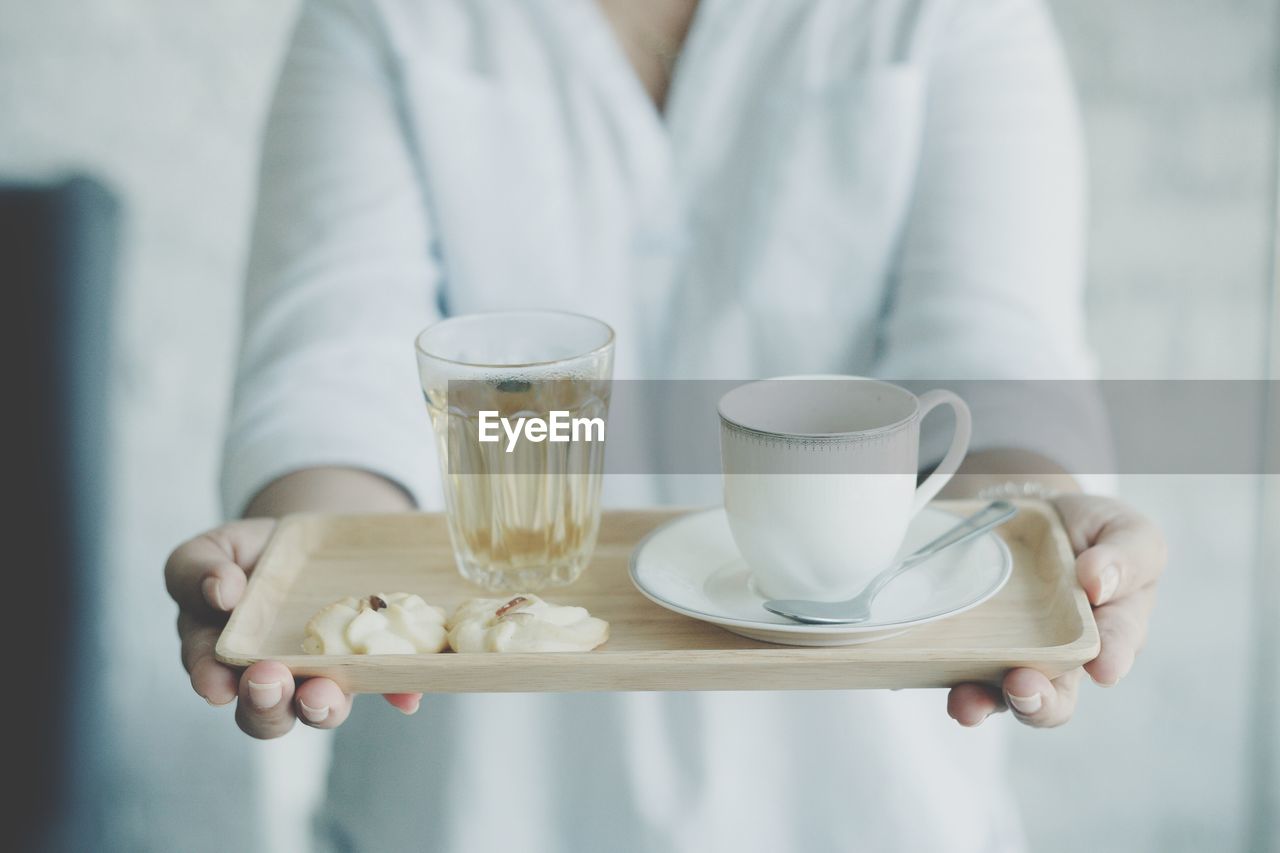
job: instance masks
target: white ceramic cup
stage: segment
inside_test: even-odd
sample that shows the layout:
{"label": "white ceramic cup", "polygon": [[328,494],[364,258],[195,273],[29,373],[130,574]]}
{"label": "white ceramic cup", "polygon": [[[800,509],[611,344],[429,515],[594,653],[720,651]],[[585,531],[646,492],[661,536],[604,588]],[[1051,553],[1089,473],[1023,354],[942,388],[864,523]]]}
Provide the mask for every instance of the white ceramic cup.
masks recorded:
{"label": "white ceramic cup", "polygon": [[[733,538],[752,572],[759,592],[769,597],[834,601],[853,597],[895,558],[912,518],[941,490],[962,463],[971,437],[971,417],[967,405],[951,391],[933,390],[919,396],[888,382],[847,376],[803,376],[750,382],[728,392],[719,402],[725,506]],[[952,445],[936,469],[920,486],[916,486],[921,421],[928,412],[943,403],[954,409],[956,424]]]}

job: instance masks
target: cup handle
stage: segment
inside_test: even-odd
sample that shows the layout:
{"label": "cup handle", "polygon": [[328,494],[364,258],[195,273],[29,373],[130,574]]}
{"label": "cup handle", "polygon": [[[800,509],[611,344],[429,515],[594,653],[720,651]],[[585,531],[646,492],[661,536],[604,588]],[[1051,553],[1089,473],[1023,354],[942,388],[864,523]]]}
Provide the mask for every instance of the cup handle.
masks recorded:
{"label": "cup handle", "polygon": [[920,395],[920,421],[935,407],[944,404],[949,405],[955,412],[956,424],[952,443],[944,457],[932,474],[916,488],[912,512],[912,516],[917,513],[934,498],[953,476],[962,463],[969,447],[972,430],[972,418],[967,404],[957,395],[950,391],[938,389]]}

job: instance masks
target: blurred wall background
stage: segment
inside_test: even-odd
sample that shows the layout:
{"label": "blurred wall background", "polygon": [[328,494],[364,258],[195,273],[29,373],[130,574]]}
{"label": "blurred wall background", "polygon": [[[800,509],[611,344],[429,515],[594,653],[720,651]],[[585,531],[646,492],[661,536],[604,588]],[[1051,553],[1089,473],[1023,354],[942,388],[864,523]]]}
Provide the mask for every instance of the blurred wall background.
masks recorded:
{"label": "blurred wall background", "polygon": [[109,776],[101,782],[108,832],[101,850],[172,851],[281,849],[267,844],[257,798],[259,763],[271,750],[240,735],[224,709],[209,708],[190,691],[179,665],[173,606],[164,594],[160,571],[171,546],[211,525],[220,515],[215,486],[238,320],[239,293],[255,179],[257,132],[296,5],[292,0],[221,0],[215,3],[167,3],[154,0],[0,0],[0,176],[11,179],[56,175],[66,168],[83,169],[108,183],[124,201],[124,243],[113,324],[116,340],[112,379],[112,495],[106,613],[109,694],[82,698],[107,717],[116,736],[105,748]]}
{"label": "blurred wall background", "polygon": [[[1081,95],[1091,164],[1090,331],[1105,378],[1231,379],[1280,378],[1269,320],[1276,293],[1277,113],[1280,102],[1280,3],[1275,0],[1132,0],[1051,0]],[[1276,732],[1280,717],[1273,686],[1280,671],[1275,625],[1280,619],[1276,540],[1262,553],[1263,536],[1280,528],[1276,477],[1121,477],[1120,493],[1164,523],[1172,557],[1151,626],[1149,645],[1130,677],[1114,690],[1087,689],[1072,723],[1054,732],[1017,731],[1014,768],[1034,849],[1045,851],[1280,851],[1280,782],[1277,778]]]}
{"label": "blurred wall background", "polygon": [[[106,180],[123,196],[128,221],[114,327],[111,542],[106,609],[109,693],[81,699],[113,725],[102,789],[108,818],[104,850],[290,850],[310,796],[323,781],[323,736],[306,730],[271,745],[241,737],[226,712],[205,707],[186,687],[159,570],[172,545],[219,520],[215,486],[254,181],[257,132],[297,0],[226,0],[192,5],[139,0],[0,0],[0,178],[38,178],[81,168]],[[1274,303],[1280,61],[1280,0],[1051,0],[1079,80],[1092,159],[1093,227],[1090,300],[1093,336],[1106,377],[1118,378],[1260,378],[1278,373],[1266,318]],[[1014,769],[1036,851],[1231,851],[1280,849],[1276,693],[1280,664],[1272,627],[1280,618],[1274,575],[1276,551],[1261,553],[1264,535],[1280,527],[1280,499],[1262,478],[1131,477],[1121,489],[1165,524],[1174,552],[1148,650],[1121,689],[1085,691],[1076,720],[1060,731],[1015,733]]]}

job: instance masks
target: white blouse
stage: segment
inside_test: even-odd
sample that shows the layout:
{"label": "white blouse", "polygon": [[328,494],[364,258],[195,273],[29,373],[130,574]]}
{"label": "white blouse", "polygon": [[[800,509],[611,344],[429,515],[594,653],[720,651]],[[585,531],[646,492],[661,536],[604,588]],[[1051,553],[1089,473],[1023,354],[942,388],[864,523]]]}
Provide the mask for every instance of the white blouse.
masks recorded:
{"label": "white blouse", "polygon": [[[284,65],[265,136],[258,216],[245,300],[243,343],[222,479],[226,509],[235,516],[267,482],[300,467],[344,464],[370,469],[404,485],[425,508],[440,506],[438,475],[413,361],[412,337],[442,314],[531,307],[571,309],[605,319],[618,332],[616,377],[741,378],[801,373],[848,373],[899,378],[1083,377],[1090,371],[1082,314],[1082,157],[1070,84],[1048,15],[1038,0],[701,0],[662,113],[657,112],[593,0],[308,0]],[[1000,722],[965,731],[947,717],[942,692],[845,692],[428,696],[414,720],[365,700],[338,733],[321,838],[335,850],[722,850],[1006,851],[1021,846],[1013,804],[1001,777]],[[707,494],[631,476],[606,487],[615,503],[704,500]],[[978,444],[1001,445],[1000,424],[985,421],[977,402]]]}

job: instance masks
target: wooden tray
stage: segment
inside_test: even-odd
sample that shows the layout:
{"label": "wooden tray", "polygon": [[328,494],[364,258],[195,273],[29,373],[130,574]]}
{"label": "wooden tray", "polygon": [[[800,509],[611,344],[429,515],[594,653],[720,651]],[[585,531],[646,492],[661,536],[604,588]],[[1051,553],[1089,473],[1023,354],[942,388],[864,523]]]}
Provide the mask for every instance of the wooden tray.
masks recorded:
{"label": "wooden tray", "polygon": [[[817,689],[941,687],[964,681],[998,682],[1009,667],[1030,666],[1054,677],[1096,657],[1100,643],[1086,595],[1076,582],[1070,546],[1054,510],[1040,501],[1023,501],[1019,515],[999,530],[1013,552],[1014,574],[999,595],[972,611],[867,645],[827,648],[786,647],[750,640],[664,610],[641,595],[628,580],[628,562],[634,544],[657,525],[682,513],[670,510],[605,512],[593,562],[575,585],[546,593],[555,602],[578,604],[611,623],[611,638],[603,647],[587,653],[346,656],[313,656],[300,653],[305,623],[320,607],[343,596],[407,590],[448,609],[464,599],[486,594],[462,579],[455,568],[444,518],[437,514],[354,516],[301,515],[284,518],[251,577],[244,597],[216,644],[217,659],[238,667],[271,658],[300,676],[328,676],[349,692],[528,692],[532,691]],[[942,502],[938,504],[961,514],[977,507],[975,502]]]}

